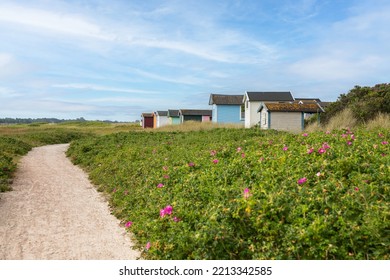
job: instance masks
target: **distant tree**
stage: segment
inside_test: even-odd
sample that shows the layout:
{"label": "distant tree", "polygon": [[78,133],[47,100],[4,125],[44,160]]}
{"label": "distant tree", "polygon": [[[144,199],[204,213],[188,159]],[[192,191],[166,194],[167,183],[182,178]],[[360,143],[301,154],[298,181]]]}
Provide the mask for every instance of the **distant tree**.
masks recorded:
{"label": "distant tree", "polygon": [[390,83],[385,83],[383,84],[378,84],[373,87],[364,87],[356,86],[346,94],[342,94],[338,97],[337,101],[328,106],[326,112],[321,116],[323,124],[325,124],[337,113],[348,107],[352,112],[358,123],[364,123],[374,118],[379,113],[390,113]]}

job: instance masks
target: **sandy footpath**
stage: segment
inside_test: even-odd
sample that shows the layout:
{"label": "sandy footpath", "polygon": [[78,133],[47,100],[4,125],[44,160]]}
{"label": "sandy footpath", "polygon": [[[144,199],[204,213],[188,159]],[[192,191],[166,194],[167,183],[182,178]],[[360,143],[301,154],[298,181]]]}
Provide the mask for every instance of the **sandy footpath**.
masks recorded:
{"label": "sandy footpath", "polygon": [[95,260],[99,259],[110,260],[138,259],[139,253],[131,249],[132,244],[129,235],[114,216],[110,214],[109,205],[90,183],[86,174],[79,168],[73,164],[64,156],[69,144],[61,144],[35,148],[21,159],[12,187],[13,191],[0,194],[0,259],[8,259],[19,260],[23,259],[52,260],[83,260]]}

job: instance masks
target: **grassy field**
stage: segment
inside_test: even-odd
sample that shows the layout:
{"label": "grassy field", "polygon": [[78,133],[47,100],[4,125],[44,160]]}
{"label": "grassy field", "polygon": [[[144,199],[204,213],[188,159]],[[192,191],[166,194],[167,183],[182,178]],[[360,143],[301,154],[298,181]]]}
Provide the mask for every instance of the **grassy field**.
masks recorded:
{"label": "grassy field", "polygon": [[111,124],[95,122],[79,123],[54,124],[44,124],[0,126],[0,188],[7,191],[19,157],[25,154],[33,147],[48,144],[72,142],[68,154],[72,161],[85,169],[98,189],[106,194],[110,201],[114,213],[128,230],[133,232],[144,259],[389,259],[390,237],[389,208],[390,178],[390,130],[380,125],[371,125],[369,130],[362,127],[332,131],[318,130],[299,134],[234,127],[223,127],[210,124],[202,125],[192,123],[182,126],[143,130],[137,125]]}
{"label": "grassy field", "polygon": [[117,133],[100,137],[86,138],[73,142],[68,152],[73,162],[85,168],[94,184],[109,196],[114,213],[134,235],[145,259],[389,259],[389,237],[390,147],[388,143],[390,133],[388,129],[367,129],[322,131],[298,134],[237,128],[206,128],[193,131],[178,130]]}
{"label": "grassy field", "polygon": [[28,152],[34,147],[50,144],[67,143],[77,139],[99,135],[104,135],[124,131],[141,129],[136,124],[112,124],[100,122],[66,122],[59,124],[38,123],[26,125],[0,125],[0,192],[9,190],[13,175],[16,169],[18,158]]}

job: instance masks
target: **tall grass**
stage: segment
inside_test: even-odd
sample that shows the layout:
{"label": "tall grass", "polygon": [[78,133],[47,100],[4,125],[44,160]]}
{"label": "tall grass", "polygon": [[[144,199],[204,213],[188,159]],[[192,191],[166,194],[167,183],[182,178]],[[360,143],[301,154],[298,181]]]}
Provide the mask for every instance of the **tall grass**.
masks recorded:
{"label": "tall grass", "polygon": [[370,130],[381,128],[390,129],[390,114],[380,113],[378,113],[377,116],[366,124],[367,129],[371,129]]}
{"label": "tall grass", "polygon": [[192,121],[187,121],[179,125],[168,125],[148,131],[163,131],[167,132],[178,131],[196,131],[211,130],[217,128],[244,128],[243,124],[227,123],[202,122]]}
{"label": "tall grass", "polygon": [[308,132],[321,131],[330,131],[334,130],[347,129],[347,128],[351,129],[359,127],[371,130],[377,129],[381,128],[390,129],[390,114],[383,113],[379,113],[371,120],[367,122],[359,125],[357,119],[353,115],[352,111],[348,107],[332,117],[326,125],[322,125],[317,123],[313,123],[309,125],[304,130]]}

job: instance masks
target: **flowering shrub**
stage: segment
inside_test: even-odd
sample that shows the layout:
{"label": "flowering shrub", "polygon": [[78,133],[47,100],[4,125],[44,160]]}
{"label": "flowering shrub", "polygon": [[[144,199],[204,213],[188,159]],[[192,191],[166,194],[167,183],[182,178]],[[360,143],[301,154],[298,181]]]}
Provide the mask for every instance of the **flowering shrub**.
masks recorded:
{"label": "flowering shrub", "polygon": [[[84,139],[74,142],[68,152],[74,162],[87,168],[91,179],[102,190],[110,194],[115,215],[124,222],[133,221],[127,229],[134,234],[145,259],[389,259],[389,228],[390,158],[389,131],[367,131],[363,130],[320,132],[299,135],[254,129],[217,129],[209,131],[187,132],[140,132],[120,133],[98,138]],[[347,146],[346,139],[354,144]]]}

